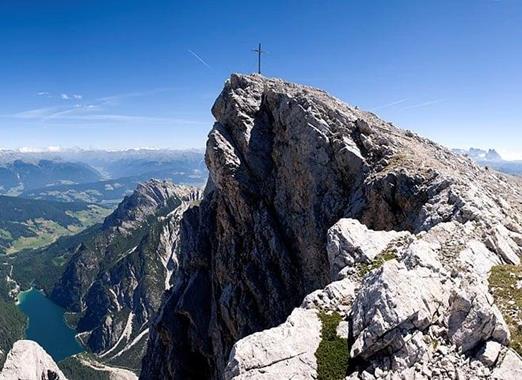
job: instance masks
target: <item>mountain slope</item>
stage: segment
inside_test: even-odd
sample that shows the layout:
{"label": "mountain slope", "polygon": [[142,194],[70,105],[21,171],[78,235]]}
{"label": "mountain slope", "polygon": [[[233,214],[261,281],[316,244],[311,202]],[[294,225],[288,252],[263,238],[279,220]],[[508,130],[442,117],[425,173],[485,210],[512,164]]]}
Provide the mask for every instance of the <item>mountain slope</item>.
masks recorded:
{"label": "mountain slope", "polygon": [[181,215],[200,195],[199,190],[156,180],[152,180],[139,186],[133,194],[125,198],[114,212],[106,218],[102,226],[88,235],[79,242],[51,293],[52,299],[72,312],[68,319],[76,325],[80,340],[106,363],[139,371],[141,361],[148,336],[148,323],[159,307],[164,290],[169,286],[170,275],[177,265],[176,246]]}
{"label": "mountain slope", "polygon": [[[522,241],[520,181],[486,170],[432,142],[378,119],[375,115],[352,108],[318,90],[258,76],[232,75],[212,109],[217,121],[209,135],[206,156],[211,179],[201,204],[184,213],[180,243],[180,264],[174,288],[168,293],[150,339],[141,379],[214,379],[277,378],[283,372],[287,378],[321,378],[341,363],[340,371],[332,378],[371,379],[377,376],[412,376],[417,368],[444,368],[444,376],[461,378],[456,371],[465,371],[465,376],[478,377],[495,370],[507,379],[522,367],[522,361],[508,348],[510,332],[487,287],[490,267],[503,263],[519,265]],[[326,340],[327,316],[343,321],[344,330]],[[339,333],[341,345],[327,348]],[[462,367],[445,363],[445,356]],[[433,352],[437,346],[447,355]]]}
{"label": "mountain slope", "polygon": [[25,316],[15,304],[10,296],[15,285],[12,282],[12,280],[9,276],[8,268],[2,265],[0,268],[0,368],[2,368],[5,360],[9,351],[15,342],[23,338],[27,325],[27,321]]}

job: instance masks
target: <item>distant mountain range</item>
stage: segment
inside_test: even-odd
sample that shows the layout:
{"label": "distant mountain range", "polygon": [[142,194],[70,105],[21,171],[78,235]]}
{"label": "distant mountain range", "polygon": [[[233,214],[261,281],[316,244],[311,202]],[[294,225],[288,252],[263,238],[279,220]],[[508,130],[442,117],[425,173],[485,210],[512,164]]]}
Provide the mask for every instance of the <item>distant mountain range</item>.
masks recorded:
{"label": "distant mountain range", "polygon": [[491,149],[485,150],[472,147],[468,149],[453,149],[454,152],[458,154],[467,156],[471,158],[476,161],[503,161],[503,159],[499,153],[495,149]]}
{"label": "distant mountain range", "polygon": [[96,167],[99,166],[103,167],[108,163],[120,160],[145,160],[161,161],[170,160],[181,161],[185,159],[191,160],[194,157],[203,157],[204,149],[188,149],[184,150],[168,149],[139,149],[117,150],[75,149],[66,149],[64,150],[27,151],[25,150],[0,150],[0,164],[17,160],[33,161],[44,160],[79,162],[83,162]]}
{"label": "distant mountain range", "polygon": [[21,159],[17,159],[9,162],[4,162],[0,167],[0,193],[12,195],[17,195],[22,191],[53,185],[92,182],[102,179],[103,177],[96,169],[84,163],[76,162],[65,162],[43,159],[36,161],[25,161]]}
{"label": "distant mountain range", "polygon": [[467,156],[483,166],[487,166],[493,169],[509,174],[518,176],[522,175],[522,160],[516,160],[512,161],[508,160],[504,160],[498,152],[494,149],[485,150],[481,149],[473,148],[468,149],[452,149],[455,153]]}
{"label": "distant mountain range", "polygon": [[201,187],[206,183],[207,173],[202,150],[142,150],[111,151],[93,150],[69,150],[58,152],[34,152],[0,151],[0,194],[19,196],[30,198],[69,202],[78,201],[115,205],[134,190],[137,184],[152,178],[172,181],[179,184],[188,184]]}

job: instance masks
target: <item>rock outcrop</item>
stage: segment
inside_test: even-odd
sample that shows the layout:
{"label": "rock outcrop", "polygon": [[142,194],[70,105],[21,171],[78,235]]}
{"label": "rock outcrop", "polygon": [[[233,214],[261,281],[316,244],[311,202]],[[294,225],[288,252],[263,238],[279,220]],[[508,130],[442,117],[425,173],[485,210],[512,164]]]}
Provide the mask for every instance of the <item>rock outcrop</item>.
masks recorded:
{"label": "rock outcrop", "polygon": [[285,323],[274,328],[250,335],[236,343],[231,353],[231,359],[226,367],[225,379],[274,379],[278,377],[286,379],[296,379],[305,378],[310,372],[315,371],[317,366],[315,358],[315,353],[321,340],[321,322],[315,309],[295,309]]}
{"label": "rock outcrop", "polygon": [[43,348],[39,346],[36,342],[28,340],[18,340],[8,354],[3,370],[0,373],[0,380],[14,380],[18,379],[29,380],[67,380],[65,376],[50,356],[46,352]]}
{"label": "rock outcrop", "polygon": [[66,267],[64,273],[52,292],[52,298],[77,316],[78,338],[101,360],[110,365],[119,365],[129,369],[139,370],[148,337],[149,322],[160,307],[163,293],[170,285],[171,276],[176,271],[180,221],[184,211],[201,197],[200,190],[163,181],[152,180],[139,186],[133,194],[125,198],[114,212],[106,218],[101,230],[82,240]]}
{"label": "rock outcrop", "polygon": [[[205,158],[211,175],[202,203],[186,212],[181,222],[179,266],[174,285],[168,292],[150,337],[141,379],[218,379],[277,378],[277,372],[299,379],[316,379],[323,364],[313,357],[321,333],[318,313],[338,313],[344,320],[338,334],[347,336],[350,358],[345,375],[350,379],[401,378],[487,378],[520,360],[507,346],[510,339],[508,327],[489,293],[487,276],[491,267],[500,263],[518,264],[522,249],[521,188],[518,180],[481,168],[467,159],[409,131],[403,131],[371,114],[346,105],[322,91],[256,75],[232,75],[212,109],[216,122],[209,136]],[[308,339],[309,347],[303,347],[303,338]]]}

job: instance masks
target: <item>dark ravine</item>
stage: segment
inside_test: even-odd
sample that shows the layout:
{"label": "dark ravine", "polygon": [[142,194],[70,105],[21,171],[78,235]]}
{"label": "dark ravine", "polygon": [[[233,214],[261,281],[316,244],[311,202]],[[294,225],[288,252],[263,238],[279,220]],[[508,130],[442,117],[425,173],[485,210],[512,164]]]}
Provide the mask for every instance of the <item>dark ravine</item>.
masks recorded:
{"label": "dark ravine", "polygon": [[[350,218],[375,231],[401,231],[408,236],[426,231],[446,222],[460,226],[480,219],[477,209],[484,201],[465,191],[471,183],[479,184],[485,197],[496,199],[496,194],[505,194],[508,198],[483,214],[480,231],[486,231],[503,216],[512,231],[519,231],[518,205],[509,181],[490,175],[484,179],[484,170],[430,141],[378,119],[375,115],[346,105],[322,91],[256,75],[232,75],[212,108],[216,121],[207,141],[206,160],[210,176],[201,205],[188,209],[181,222],[179,266],[173,288],[168,291],[150,337],[141,375],[141,379],[224,379],[238,373],[240,364],[226,367],[233,344],[253,333],[281,325],[307,295],[331,283],[332,266],[327,251],[327,231],[342,218]],[[363,351],[365,366],[371,365],[375,351]],[[502,247],[492,242],[491,250],[501,256]],[[518,255],[521,251],[510,237],[506,237]],[[514,211],[506,219],[509,202]],[[403,271],[392,266],[390,270]]]}

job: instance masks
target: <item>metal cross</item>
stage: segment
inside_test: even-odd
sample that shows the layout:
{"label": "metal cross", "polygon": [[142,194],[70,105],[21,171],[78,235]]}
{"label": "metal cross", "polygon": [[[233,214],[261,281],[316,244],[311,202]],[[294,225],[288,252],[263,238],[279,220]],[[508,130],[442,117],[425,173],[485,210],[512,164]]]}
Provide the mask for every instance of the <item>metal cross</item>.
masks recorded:
{"label": "metal cross", "polygon": [[267,52],[263,50],[262,51],[261,44],[260,42],[257,49],[253,49],[252,51],[257,53],[258,55],[258,74],[261,74],[261,55]]}

